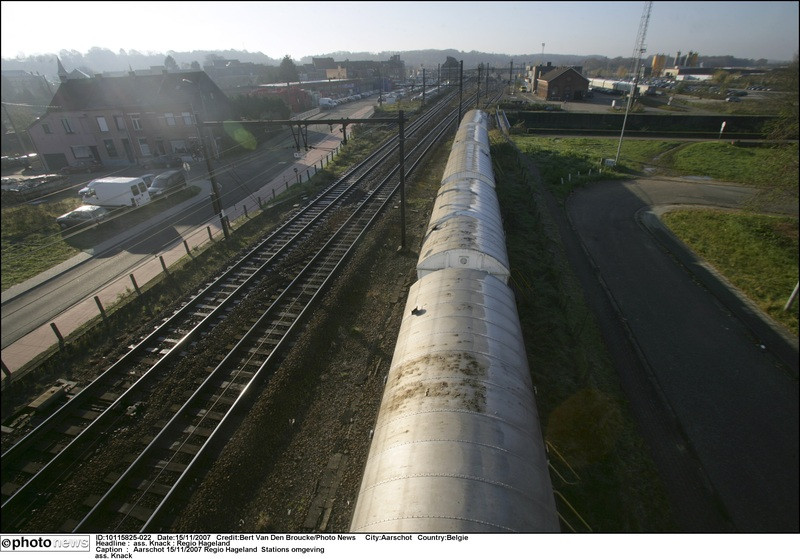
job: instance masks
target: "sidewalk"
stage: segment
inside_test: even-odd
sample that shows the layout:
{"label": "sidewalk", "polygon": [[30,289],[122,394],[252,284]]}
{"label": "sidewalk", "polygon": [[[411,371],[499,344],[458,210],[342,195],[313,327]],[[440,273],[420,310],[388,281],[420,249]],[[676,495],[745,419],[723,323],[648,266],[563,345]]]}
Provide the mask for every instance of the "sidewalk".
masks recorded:
{"label": "sidewalk", "polygon": [[[125,275],[114,280],[93,295],[18,340],[2,350],[2,388],[15,377],[14,373],[60,342],[50,322],[54,324],[61,336],[66,338],[85,324],[101,316],[95,297],[104,308],[109,308],[118,298],[134,290],[130,275]],[[252,195],[251,200],[244,200],[234,206],[224,210],[224,215],[232,222],[245,215],[247,205],[253,211],[258,210],[258,198],[264,205],[297,182],[305,182],[326,164],[326,160],[339,146],[342,140],[341,132],[337,130],[303,154]],[[143,286],[164,272],[161,259],[168,268],[186,255],[186,245],[192,250],[210,243],[209,233],[216,239],[222,235],[220,219],[216,217],[191,231],[187,231],[168,248],[132,272],[138,286]],[[5,302],[91,259],[92,254],[82,253],[59,265],[3,292],[1,301]],[[208,178],[190,181],[201,188],[200,196],[207,197],[211,190]],[[94,248],[94,252],[100,252],[105,245],[113,246],[125,239],[116,237]],[[125,234],[124,238],[135,235],[149,226],[149,220]],[[349,118],[366,118],[373,109],[369,107],[352,114]],[[196,201],[195,197],[169,210],[175,212]],[[160,221],[164,218],[162,214],[153,219]],[[9,380],[5,368],[11,373]]]}

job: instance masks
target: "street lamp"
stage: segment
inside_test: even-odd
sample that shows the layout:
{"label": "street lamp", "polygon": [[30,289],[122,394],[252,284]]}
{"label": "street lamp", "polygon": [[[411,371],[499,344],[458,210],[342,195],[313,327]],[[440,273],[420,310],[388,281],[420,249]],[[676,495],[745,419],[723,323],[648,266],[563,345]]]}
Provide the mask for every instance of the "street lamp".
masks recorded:
{"label": "street lamp", "polygon": [[[229,232],[226,220],[223,211],[221,198],[218,187],[201,130],[201,125],[192,100],[190,103],[195,119],[195,123],[197,130],[199,140],[209,176],[212,189],[212,201],[213,211],[218,214],[225,239],[229,239]],[[199,86],[190,80],[183,78],[182,81],[196,87],[201,99],[202,107],[205,108]]]}

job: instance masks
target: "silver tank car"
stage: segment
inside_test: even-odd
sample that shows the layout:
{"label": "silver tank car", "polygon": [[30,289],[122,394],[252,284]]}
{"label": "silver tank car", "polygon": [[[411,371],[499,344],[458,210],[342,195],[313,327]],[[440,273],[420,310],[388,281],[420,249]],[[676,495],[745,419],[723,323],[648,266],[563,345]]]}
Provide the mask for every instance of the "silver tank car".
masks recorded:
{"label": "silver tank car", "polygon": [[503,281],[482,271],[463,269],[445,269],[426,275],[411,286],[351,526],[352,532],[551,532],[559,530],[553,492],[531,384],[527,360],[513,294]]}
{"label": "silver tank car", "polygon": [[466,113],[458,130],[455,137],[441,183],[443,185],[450,181],[465,178],[475,178],[480,179],[494,186],[495,182],[491,160],[488,136],[488,116],[484,111],[473,110]]}
{"label": "silver tank car", "polygon": [[440,189],[435,200],[427,232],[423,240],[417,265],[418,279],[435,270],[450,267],[468,268],[487,271],[507,283],[510,275],[504,232],[494,185],[475,178],[463,178],[445,183]]}
{"label": "silver tank car", "polygon": [[489,146],[488,125],[488,114],[479,110],[470,110],[464,116],[454,137],[454,144],[465,141],[469,141],[476,142],[483,145]]}

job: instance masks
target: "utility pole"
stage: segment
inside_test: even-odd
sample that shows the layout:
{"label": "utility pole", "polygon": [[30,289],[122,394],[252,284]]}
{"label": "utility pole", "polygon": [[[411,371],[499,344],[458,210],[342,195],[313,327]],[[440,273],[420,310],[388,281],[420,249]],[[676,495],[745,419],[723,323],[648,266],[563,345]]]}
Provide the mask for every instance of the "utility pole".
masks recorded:
{"label": "utility pole", "polygon": [[400,191],[401,237],[401,244],[400,249],[401,251],[405,250],[406,244],[406,235],[405,200],[405,184],[404,177],[405,173],[404,160],[404,111],[400,110],[398,114],[399,144],[400,170]]}
{"label": "utility pole", "polygon": [[425,73],[425,69],[423,66],[422,73],[422,105],[424,108],[425,102],[425,94],[426,86]]}
{"label": "utility pole", "polygon": [[382,94],[382,85],[383,85],[381,73],[380,69],[378,70],[379,86],[379,97],[378,101],[379,103],[379,107],[382,107],[382,101],[383,103]]}
{"label": "utility pole", "polygon": [[646,51],[644,43],[653,2],[648,0],[645,5],[638,32],[634,52],[634,73],[632,86],[629,95],[621,131],[620,138],[614,164],[616,165],[619,160],[626,123],[630,109],[637,91],[642,54]]}
{"label": "utility pole", "polygon": [[[221,225],[225,239],[229,239],[229,234],[228,225],[223,210],[221,197],[216,180],[202,132],[202,125],[198,115],[195,111],[194,104],[191,100],[190,104],[194,116],[199,140],[211,184],[212,192],[211,198],[213,210],[220,218]],[[194,86],[200,95],[202,100],[202,94],[198,85],[190,80],[183,78],[182,81]]]}
{"label": "utility pole", "polygon": [[462,109],[463,87],[463,60],[460,61],[459,80],[459,97],[458,120],[459,125],[462,118]]}
{"label": "utility pole", "polygon": [[476,108],[479,109],[480,107],[480,84],[482,76],[482,64],[479,64],[478,69],[477,91],[476,92]]}
{"label": "utility pole", "polygon": [[200,140],[201,146],[211,184],[212,192],[211,198],[213,210],[219,217],[225,240],[229,238],[229,231],[227,222],[222,205],[222,201],[214,173],[204,139],[203,139],[201,135]]}

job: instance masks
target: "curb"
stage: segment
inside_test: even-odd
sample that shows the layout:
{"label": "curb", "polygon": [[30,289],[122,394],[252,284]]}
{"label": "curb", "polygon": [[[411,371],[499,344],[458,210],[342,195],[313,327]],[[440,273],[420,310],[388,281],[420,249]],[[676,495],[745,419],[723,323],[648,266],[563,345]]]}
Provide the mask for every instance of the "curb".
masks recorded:
{"label": "curb", "polygon": [[697,255],[660,220],[660,215],[671,209],[696,207],[725,210],[729,208],[711,206],[673,205],[665,205],[645,208],[638,211],[635,218],[641,227],[648,232],[665,251],[676,259],[679,264],[714,296],[722,305],[733,313],[746,327],[763,351],[769,351],[779,359],[796,378],[800,372],[798,365],[798,339],[760,309],[737,288],[733,285],[709,263]]}

